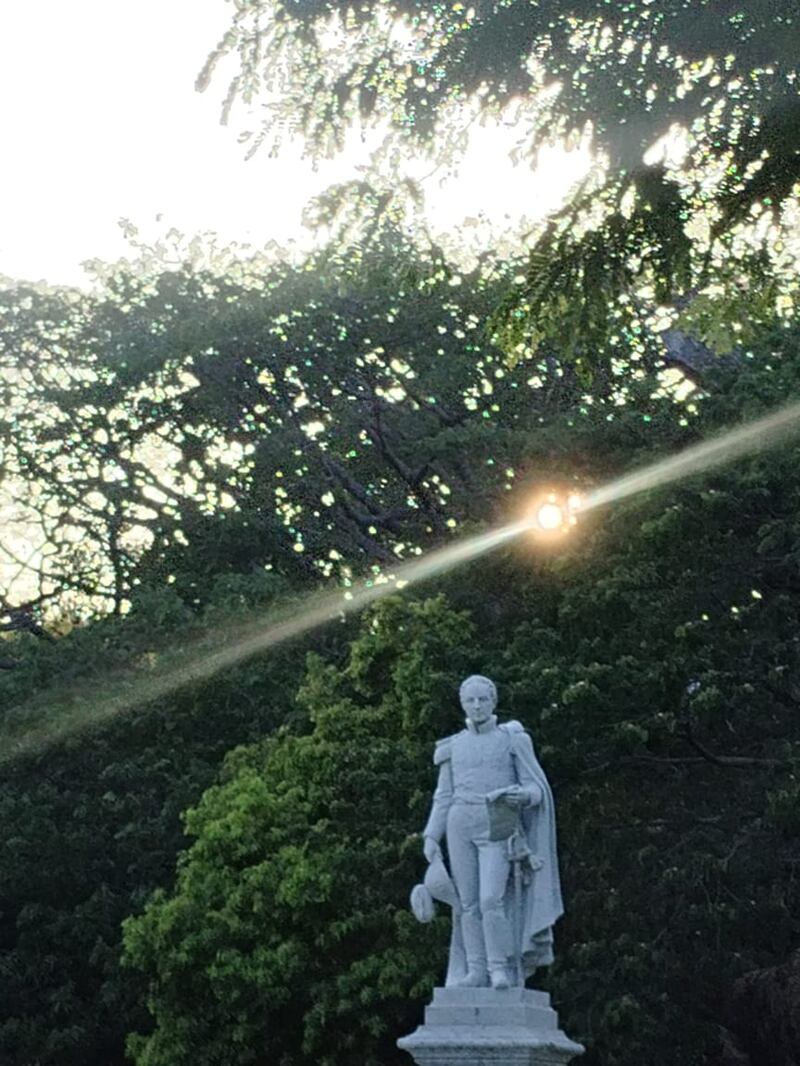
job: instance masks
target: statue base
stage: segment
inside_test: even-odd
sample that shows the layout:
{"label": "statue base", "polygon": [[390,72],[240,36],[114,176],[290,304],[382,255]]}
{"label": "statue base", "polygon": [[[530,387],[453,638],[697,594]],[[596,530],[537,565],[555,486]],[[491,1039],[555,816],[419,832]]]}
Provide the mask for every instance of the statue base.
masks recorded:
{"label": "statue base", "polygon": [[558,1027],[557,1013],[550,1007],[549,993],[516,987],[507,989],[443,987],[435,989],[432,1002],[426,1009],[424,1024],[411,1034],[398,1040],[397,1046],[411,1054],[418,1066],[561,1066],[585,1051],[583,1046],[570,1040]]}

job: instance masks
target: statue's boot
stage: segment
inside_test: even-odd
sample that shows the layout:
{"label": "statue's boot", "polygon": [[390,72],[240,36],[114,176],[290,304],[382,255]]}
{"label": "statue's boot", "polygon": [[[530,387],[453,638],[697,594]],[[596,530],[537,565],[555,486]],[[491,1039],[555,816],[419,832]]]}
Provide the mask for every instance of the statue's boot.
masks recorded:
{"label": "statue's boot", "polygon": [[467,965],[467,974],[455,983],[460,987],[484,987],[488,984],[487,967],[482,923],[480,915],[475,910],[465,909],[461,916],[461,929]]}
{"label": "statue's boot", "polygon": [[494,989],[505,989],[510,987],[510,981],[507,969],[503,966],[490,966],[489,973],[491,987]]}
{"label": "statue's boot", "polygon": [[484,907],[482,922],[484,937],[488,958],[488,968],[491,987],[497,989],[504,989],[509,987],[511,983],[508,970],[508,961],[514,953],[511,927],[501,900],[492,900]]}

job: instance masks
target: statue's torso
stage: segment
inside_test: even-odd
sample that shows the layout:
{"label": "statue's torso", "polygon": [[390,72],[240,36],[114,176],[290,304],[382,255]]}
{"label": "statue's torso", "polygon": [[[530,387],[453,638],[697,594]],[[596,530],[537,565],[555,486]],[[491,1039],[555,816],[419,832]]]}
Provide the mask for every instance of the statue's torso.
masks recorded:
{"label": "statue's torso", "polygon": [[455,802],[484,803],[486,792],[516,784],[517,780],[511,749],[511,740],[507,730],[496,727],[484,733],[474,733],[466,729],[453,738],[451,752],[452,777]]}

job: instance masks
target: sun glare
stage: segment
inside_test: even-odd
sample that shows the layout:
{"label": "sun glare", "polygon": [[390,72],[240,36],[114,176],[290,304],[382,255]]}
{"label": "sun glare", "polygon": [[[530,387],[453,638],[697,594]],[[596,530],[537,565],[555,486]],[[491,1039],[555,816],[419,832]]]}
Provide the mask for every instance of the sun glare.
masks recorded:
{"label": "sun glare", "polygon": [[546,531],[553,531],[560,528],[564,524],[565,516],[561,507],[552,502],[546,502],[538,507],[536,514],[536,523],[539,528]]}
{"label": "sun glare", "polygon": [[550,535],[567,533],[577,522],[577,513],[581,507],[582,498],[579,494],[560,491],[551,491],[544,495],[540,495],[527,507],[524,521],[527,528],[535,535]]}
{"label": "sun glare", "polygon": [[[353,591],[318,591],[304,601],[290,604],[279,619],[273,611],[220,642],[214,634],[214,645],[201,652],[185,649],[180,665],[177,659],[167,662],[161,673],[157,669],[130,685],[112,687],[98,701],[96,683],[89,692],[71,693],[72,713],[60,721],[51,721],[46,712],[25,720],[23,729],[1,738],[0,765],[28,751],[39,749],[66,734],[123,713],[145,701],[163,697],[185,685],[204,679],[249,657],[361,609],[391,593],[477,559],[532,529],[552,533],[574,526],[577,512],[600,507],[684,478],[789,440],[800,432],[800,404],[794,404],[779,411],[594,489],[584,498],[573,492],[563,496],[554,491],[538,498],[525,518],[458,541],[398,566],[394,574],[382,574],[379,580],[370,580]],[[561,521],[560,527],[553,524],[557,516]]]}

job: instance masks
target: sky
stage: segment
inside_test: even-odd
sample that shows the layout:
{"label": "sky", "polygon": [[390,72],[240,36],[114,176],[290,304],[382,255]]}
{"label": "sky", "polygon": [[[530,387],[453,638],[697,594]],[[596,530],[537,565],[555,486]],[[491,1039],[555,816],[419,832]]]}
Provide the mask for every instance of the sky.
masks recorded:
{"label": "sky", "polygon": [[[301,212],[309,198],[333,182],[359,176],[354,167],[366,163],[375,138],[363,145],[355,132],[348,155],[322,164],[315,174],[298,140],[271,160],[264,151],[246,162],[246,146],[237,142],[237,127],[219,125],[221,102],[234,66],[222,67],[204,94],[193,87],[206,56],[231,22],[232,5],[223,0],[42,0],[0,5],[0,143],[4,162],[0,216],[0,275],[55,284],[83,285],[89,283],[80,263],[95,257],[110,262],[130,252],[118,220],[129,218],[149,241],[173,227],[189,236],[213,230],[226,243],[234,241],[260,247],[272,240],[308,247],[313,236],[301,226]],[[558,204],[567,186],[590,166],[588,148],[567,155],[552,149],[536,177],[526,166],[513,167],[505,157],[513,145],[513,129],[501,125],[479,129],[456,178],[440,188],[441,172],[424,185],[429,202],[428,216],[434,232],[452,232],[464,217],[484,216],[493,228],[515,230],[521,216],[530,218]],[[472,227],[471,240],[486,242],[488,230]]]}

